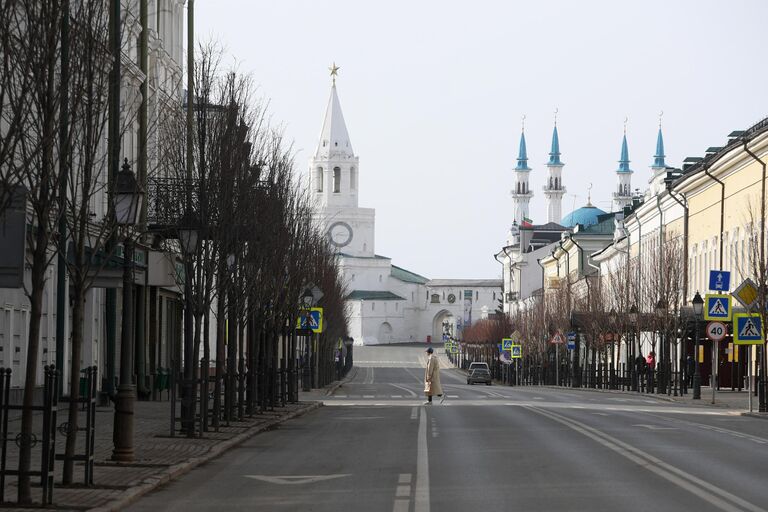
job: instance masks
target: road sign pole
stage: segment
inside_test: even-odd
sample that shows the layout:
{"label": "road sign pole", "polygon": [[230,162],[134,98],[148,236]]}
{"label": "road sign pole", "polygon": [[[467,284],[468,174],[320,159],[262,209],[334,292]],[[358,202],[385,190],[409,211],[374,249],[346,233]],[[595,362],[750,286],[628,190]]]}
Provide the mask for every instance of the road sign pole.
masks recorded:
{"label": "road sign pole", "polygon": [[701,379],[699,357],[699,348],[700,326],[700,320],[697,315],[695,325],[695,352],[694,356],[695,360],[695,369],[693,379],[693,400],[701,399]]}
{"label": "road sign pole", "polygon": [[556,378],[556,385],[558,386],[560,385],[559,374],[559,360],[560,362],[559,353],[559,344],[557,344],[556,347],[556,360],[555,364]]}
{"label": "road sign pole", "polygon": [[712,344],[713,349],[712,360],[711,380],[712,390],[712,399],[711,403],[715,405],[715,401],[717,382],[717,362],[719,351],[719,342],[715,340]]}

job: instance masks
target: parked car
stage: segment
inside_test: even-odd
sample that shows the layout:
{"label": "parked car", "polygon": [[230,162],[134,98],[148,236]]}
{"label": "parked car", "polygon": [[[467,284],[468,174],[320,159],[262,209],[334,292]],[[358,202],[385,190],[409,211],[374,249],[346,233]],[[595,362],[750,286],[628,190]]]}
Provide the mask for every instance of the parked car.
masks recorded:
{"label": "parked car", "polygon": [[467,384],[470,385],[476,383],[484,383],[487,385],[492,385],[492,377],[487,363],[481,362],[472,362],[468,369]]}

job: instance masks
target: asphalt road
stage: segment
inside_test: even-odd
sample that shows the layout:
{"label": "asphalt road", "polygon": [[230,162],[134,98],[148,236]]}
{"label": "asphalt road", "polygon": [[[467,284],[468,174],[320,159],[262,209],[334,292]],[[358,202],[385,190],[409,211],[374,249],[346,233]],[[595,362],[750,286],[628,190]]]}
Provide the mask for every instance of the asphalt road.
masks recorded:
{"label": "asphalt road", "polygon": [[142,511],[159,510],[190,512],[207,510],[440,512],[500,510],[507,511],[768,511],[768,485],[765,480],[768,457],[768,421],[727,410],[674,404],[644,396],[532,387],[468,386],[462,371],[442,369],[441,379],[448,398],[445,404],[422,405],[423,346],[356,347],[354,377],[325,400],[325,407],[257,436],[212,462],[142,499],[128,510]]}

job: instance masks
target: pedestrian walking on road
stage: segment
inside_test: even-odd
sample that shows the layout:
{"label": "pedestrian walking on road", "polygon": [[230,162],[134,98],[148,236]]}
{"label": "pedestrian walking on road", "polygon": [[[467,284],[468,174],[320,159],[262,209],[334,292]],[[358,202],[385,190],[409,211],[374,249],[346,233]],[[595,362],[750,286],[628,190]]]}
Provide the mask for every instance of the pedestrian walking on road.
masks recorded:
{"label": "pedestrian walking on road", "polygon": [[651,351],[646,358],[647,368],[648,393],[653,393],[655,384],[654,383],[655,372],[656,362],[656,355],[654,351]]}
{"label": "pedestrian walking on road", "polygon": [[427,401],[423,405],[431,405],[432,403],[433,396],[437,396],[441,397],[441,404],[446,400],[442,390],[440,380],[439,363],[437,357],[433,354],[434,350],[430,347],[425,351],[428,355],[427,363],[425,371],[425,393],[427,397]]}
{"label": "pedestrian walking on road", "polygon": [[635,371],[636,387],[641,392],[645,381],[644,378],[646,366],[646,362],[645,358],[642,354],[642,352],[639,352],[635,360]]}

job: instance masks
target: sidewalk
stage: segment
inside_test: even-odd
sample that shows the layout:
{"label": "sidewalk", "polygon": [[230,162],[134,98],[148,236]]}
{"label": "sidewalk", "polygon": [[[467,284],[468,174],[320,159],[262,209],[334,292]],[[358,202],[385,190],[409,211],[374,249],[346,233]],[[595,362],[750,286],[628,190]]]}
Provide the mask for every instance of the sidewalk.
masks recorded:
{"label": "sidewalk", "polygon": [[[182,436],[170,437],[170,405],[169,401],[153,402],[136,402],[135,419],[135,462],[127,464],[111,462],[114,411],[112,407],[97,408],[96,417],[94,484],[91,488],[82,486],[84,465],[75,464],[75,485],[68,487],[60,486],[63,461],[57,461],[55,468],[54,508],[60,510],[84,510],[105,511],[118,510],[143,495],[198,466],[218,456],[252,436],[285,421],[318,408],[323,404],[313,397],[322,395],[323,389],[301,395],[299,403],[256,414],[252,417],[220,427],[219,432],[209,431],[203,437],[187,438]],[[16,477],[7,477],[5,495],[7,500],[15,501],[17,492]],[[12,440],[8,445],[8,469],[18,468],[18,451]],[[38,477],[33,477],[33,499],[38,502],[42,501]],[[65,437],[56,433],[57,453],[64,453]],[[61,404],[57,419],[58,425],[66,421],[66,404]],[[33,468],[39,468],[40,448],[33,450]],[[18,432],[18,422],[9,422],[9,431]],[[2,510],[30,510],[22,508],[7,508],[3,505]],[[82,450],[83,438],[79,442],[78,450]],[[86,423],[82,413],[81,426]]]}
{"label": "sidewalk", "polygon": [[752,413],[749,412],[749,395],[746,390],[740,391],[723,388],[716,390],[714,404],[712,400],[712,389],[708,386],[701,386],[701,399],[693,400],[693,390],[689,389],[687,394],[674,397],[674,392],[670,394],[643,393],[624,390],[615,390],[588,388],[574,388],[548,385],[547,388],[574,391],[620,394],[632,396],[639,396],[699,407],[709,407],[722,408],[741,411],[743,415],[768,419],[768,413],[758,413],[758,400],[757,396],[752,396]]}

